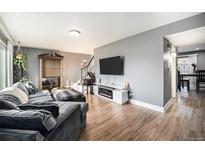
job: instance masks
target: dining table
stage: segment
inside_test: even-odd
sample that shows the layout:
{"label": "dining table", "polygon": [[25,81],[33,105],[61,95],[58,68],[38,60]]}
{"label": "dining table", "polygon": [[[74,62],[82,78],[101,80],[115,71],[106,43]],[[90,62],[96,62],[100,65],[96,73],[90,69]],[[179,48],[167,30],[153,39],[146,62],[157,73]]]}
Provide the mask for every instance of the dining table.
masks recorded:
{"label": "dining table", "polygon": [[[183,81],[184,77],[196,77],[199,75],[196,73],[180,73],[179,77],[180,75],[179,80],[181,80],[177,83],[179,83],[178,87],[180,90],[181,86],[181,82],[183,87],[183,82],[180,81]],[[190,89],[190,87],[187,88]]]}

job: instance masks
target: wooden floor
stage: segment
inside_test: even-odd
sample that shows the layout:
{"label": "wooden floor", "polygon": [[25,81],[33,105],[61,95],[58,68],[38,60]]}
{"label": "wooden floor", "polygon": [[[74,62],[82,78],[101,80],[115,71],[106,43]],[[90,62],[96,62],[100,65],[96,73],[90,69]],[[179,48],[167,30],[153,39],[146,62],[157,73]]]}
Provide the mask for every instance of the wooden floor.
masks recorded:
{"label": "wooden floor", "polygon": [[136,140],[205,140],[205,94],[198,95],[195,93],[189,93],[186,92],[179,94],[176,100],[174,100],[170,108],[165,113],[161,113],[141,107],[132,104],[120,105],[110,102],[98,96],[91,95],[87,96],[89,104],[89,110],[87,116],[87,122],[86,126],[82,132],[80,140],[104,140],[108,141],[113,140],[129,140],[127,141]]}

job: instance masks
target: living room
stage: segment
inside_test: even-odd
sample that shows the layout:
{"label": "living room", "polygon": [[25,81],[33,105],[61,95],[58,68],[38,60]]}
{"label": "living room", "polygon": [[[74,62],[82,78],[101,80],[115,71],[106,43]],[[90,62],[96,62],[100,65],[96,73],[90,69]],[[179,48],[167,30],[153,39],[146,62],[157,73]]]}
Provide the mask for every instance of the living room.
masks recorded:
{"label": "living room", "polygon": [[[164,140],[168,141],[197,140],[204,141],[204,106],[205,97],[203,87],[198,92],[195,87],[188,91],[189,84],[185,84],[187,88],[185,96],[183,91],[185,81],[177,78],[177,70],[181,71],[176,62],[180,57],[188,53],[181,51],[185,48],[178,45],[176,34],[184,33],[191,30],[202,29],[205,25],[205,13],[200,12],[106,12],[7,12],[0,12],[0,19],[0,94],[0,141],[7,141],[125,141],[145,141]],[[205,73],[203,74],[204,67],[200,67],[203,63],[204,57],[198,61],[198,69],[194,70],[192,74],[198,79],[197,71],[201,71],[200,80],[203,85]],[[205,48],[198,45],[203,42],[197,42],[193,48],[199,48],[197,54],[204,54]],[[183,40],[192,34],[188,33]],[[194,79],[189,81],[195,85]],[[190,71],[192,63],[189,63]],[[195,35],[195,40],[199,39]],[[137,22],[143,19],[141,23]]]}
{"label": "living room", "polygon": [[[54,36],[49,36],[49,31],[54,30],[52,27],[45,32],[43,28],[52,22],[59,18],[75,16],[92,20],[96,17],[101,18],[108,15],[110,19],[106,19],[107,21],[114,20],[111,18],[120,18],[123,14],[127,18],[131,16],[140,15],[139,13],[1,13],[2,25],[8,25],[3,29],[10,29],[10,31],[4,34],[4,39],[10,33],[14,36],[22,40],[14,40],[19,43],[13,48],[8,48],[10,55],[7,55],[8,62],[12,62],[12,56],[18,61],[17,57],[22,56],[23,64],[11,66],[11,64],[6,67],[9,69],[4,69],[6,76],[2,79],[6,81],[7,86],[20,81],[25,82],[25,80],[31,81],[32,85],[36,88],[53,92],[56,87],[62,90],[56,90],[56,95],[63,95],[61,101],[69,98],[58,92],[69,87],[79,90],[85,92],[84,89],[89,93],[93,93],[99,96],[103,96],[119,104],[123,104],[129,101],[132,104],[160,112],[165,112],[171,106],[172,102],[171,93],[168,93],[169,97],[163,94],[166,90],[171,88],[171,86],[163,88],[163,82],[167,76],[163,76],[163,65],[163,37],[168,34],[185,31],[197,27],[203,26],[204,13],[187,13],[181,14],[167,13],[166,19],[170,16],[174,16],[182,18],[185,16],[191,16],[191,17],[148,31],[105,45],[101,47],[94,48],[94,62],[90,68],[87,65],[91,59],[92,55],[88,53],[79,53],[63,52],[59,50],[53,50],[58,47],[51,47],[51,49],[46,49],[46,46],[55,45],[49,41],[41,47],[36,45],[44,40],[55,36],[58,31],[50,34]],[[39,33],[48,33],[44,39],[40,34],[40,38],[34,34],[26,33],[28,35],[21,35],[27,30],[24,28],[12,28],[12,25],[16,25],[16,27],[26,24],[30,23],[28,31],[36,27],[35,23],[42,23],[42,27],[38,28]],[[68,39],[74,42],[82,40],[81,31],[68,29]],[[87,81],[88,72],[95,74],[96,81],[92,84],[80,85],[83,80]],[[155,14],[158,18],[166,13],[141,13],[143,17]],[[7,46],[11,46],[12,42],[7,40]],[[178,25],[188,25],[183,29]],[[46,98],[43,102],[51,100],[53,98]],[[105,136],[97,140],[107,140]],[[28,44],[22,45],[21,42],[27,42]],[[108,69],[112,64],[114,69]],[[40,40],[37,42],[32,42],[32,40]],[[90,95],[86,97],[88,99],[93,96]],[[145,138],[140,138],[140,140],[148,140]],[[13,68],[15,74],[11,74]],[[82,77],[85,72],[85,79]],[[30,43],[28,38],[32,38]],[[89,138],[92,140],[96,140],[95,138]],[[59,64],[56,63],[59,58]],[[88,71],[89,68],[94,70]],[[145,85],[149,85],[148,89]],[[90,130],[94,131],[94,127]],[[81,134],[85,134],[86,130]],[[48,21],[44,23],[41,21]],[[83,69],[85,67],[87,72]],[[116,138],[109,138],[112,140]],[[55,15],[56,19],[53,20]],[[72,33],[74,31],[74,37]],[[120,140],[124,140],[122,137]]]}

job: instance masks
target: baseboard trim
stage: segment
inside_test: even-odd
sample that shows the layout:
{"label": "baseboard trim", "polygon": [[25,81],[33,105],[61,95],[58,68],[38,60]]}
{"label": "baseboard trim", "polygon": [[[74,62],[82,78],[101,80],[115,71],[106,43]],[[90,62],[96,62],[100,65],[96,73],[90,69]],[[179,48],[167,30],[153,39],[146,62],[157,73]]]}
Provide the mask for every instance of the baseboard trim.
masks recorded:
{"label": "baseboard trim", "polygon": [[164,112],[166,112],[169,107],[170,107],[173,102],[173,101],[172,97],[166,104],[164,107]]}
{"label": "baseboard trim", "polygon": [[156,105],[151,104],[137,100],[131,99],[128,101],[132,104],[147,108],[155,111],[162,112],[163,113],[164,112],[164,108]]}
{"label": "baseboard trim", "polygon": [[132,104],[147,108],[149,109],[163,113],[166,112],[166,111],[171,105],[173,101],[172,100],[172,99],[169,100],[167,104],[163,107],[162,107],[155,105],[144,102],[137,100],[131,99],[128,101]]}

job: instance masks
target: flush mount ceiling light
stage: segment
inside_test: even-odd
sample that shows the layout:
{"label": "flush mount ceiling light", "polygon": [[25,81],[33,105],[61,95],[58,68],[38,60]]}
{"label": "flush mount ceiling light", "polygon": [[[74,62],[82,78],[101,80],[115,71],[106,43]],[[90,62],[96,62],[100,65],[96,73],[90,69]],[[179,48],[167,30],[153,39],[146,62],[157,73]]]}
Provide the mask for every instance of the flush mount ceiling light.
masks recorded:
{"label": "flush mount ceiling light", "polygon": [[76,37],[80,35],[82,33],[78,30],[73,29],[69,30],[69,34],[72,36]]}

